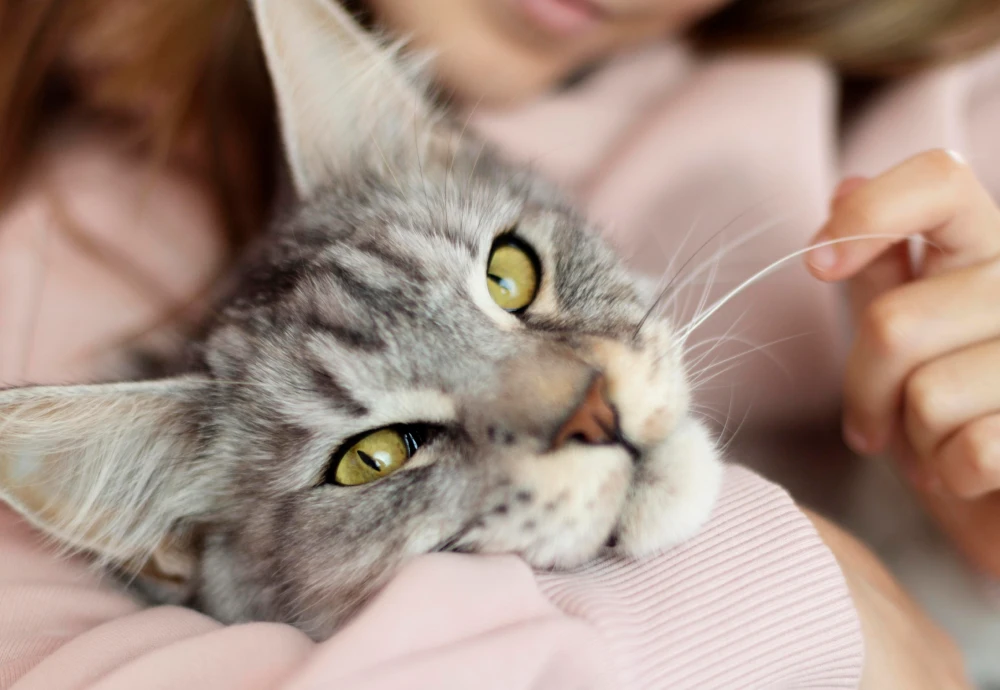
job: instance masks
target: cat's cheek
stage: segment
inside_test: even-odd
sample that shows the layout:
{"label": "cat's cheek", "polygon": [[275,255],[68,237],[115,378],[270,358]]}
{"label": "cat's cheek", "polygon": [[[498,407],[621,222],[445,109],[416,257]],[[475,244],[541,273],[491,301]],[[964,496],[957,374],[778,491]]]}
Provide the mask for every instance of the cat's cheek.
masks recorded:
{"label": "cat's cheek", "polygon": [[632,494],[622,513],[616,550],[628,557],[642,558],[674,546],[694,536],[710,518],[717,501],[722,482],[723,466],[716,445],[703,425],[689,418],[679,426],[663,444],[649,451],[635,480]]}
{"label": "cat's cheek", "polygon": [[546,569],[563,569],[576,567],[593,559],[600,551],[617,524],[631,487],[634,474],[632,461],[623,449],[611,446],[585,447],[574,444],[560,451],[523,460],[513,465],[511,474],[518,492],[529,500],[515,503],[501,521],[488,521],[489,534],[483,541],[485,551],[515,551],[534,567]]}

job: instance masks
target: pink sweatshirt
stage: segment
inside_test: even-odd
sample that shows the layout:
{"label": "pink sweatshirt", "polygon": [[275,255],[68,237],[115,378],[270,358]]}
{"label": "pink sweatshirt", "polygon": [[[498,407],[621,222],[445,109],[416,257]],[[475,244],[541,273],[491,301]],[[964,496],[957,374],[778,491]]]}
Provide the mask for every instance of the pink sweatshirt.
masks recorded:
{"label": "pink sweatshirt", "polygon": [[399,690],[403,688],[445,690],[627,690],[645,688],[856,688],[862,644],[855,614],[833,558],[785,493],[742,469],[729,470],[721,506],[710,526],[696,539],[669,554],[640,563],[597,562],[573,574],[534,574],[515,557],[428,555],[410,564],[357,619],[327,642],[317,645],[291,627],[271,624],[224,626],[194,611],[170,607],[144,609],[94,576],[79,562],[61,563],[40,548],[39,537],[5,511],[0,519],[0,687],[19,690],[134,689],[237,690],[349,688],[353,690]]}
{"label": "pink sweatshirt", "polygon": [[[30,689],[237,688],[700,688],[856,688],[863,656],[858,624],[835,561],[784,492],[743,469],[732,467],[716,514],[703,533],[686,545],[642,563],[600,562],[573,574],[534,574],[513,557],[426,556],[409,566],[348,628],[318,646],[286,626],[259,624],[225,627],[192,611],[163,607],[145,610],[74,562],[57,562],[10,512],[0,511],[0,688]],[[994,124],[1000,120],[1000,54],[902,84],[873,106],[838,146],[834,80],[826,66],[805,58],[723,58],[700,63],[671,45],[622,58],[581,86],[511,114],[476,113],[475,124],[558,180],[587,206],[638,267],[658,276],[724,226],[729,243],[770,222],[775,227],[727,255],[714,279],[731,285],[782,254],[801,248],[823,220],[831,187],[845,173],[874,173],[921,149],[944,145],[964,152],[988,185],[1000,192],[1000,152]],[[0,381],[53,381],[84,377],[108,332],[125,335],[146,322],[157,305],[81,256],[64,234],[47,232],[55,221],[49,199],[30,185],[23,198],[0,216]],[[766,364],[742,367],[699,389],[700,402],[758,427],[824,418],[837,404],[841,347],[846,335],[835,290],[816,283],[797,264],[747,292],[703,326],[702,338],[718,338],[730,330],[757,345],[798,335],[769,349],[787,374]],[[94,233],[158,277],[167,294],[185,295],[184,277],[210,274],[221,250],[207,239],[211,213],[177,180],[161,180],[153,195],[136,182],[135,166],[88,140],[60,144],[40,173]],[[681,319],[696,306],[706,275],[694,278],[692,303],[676,305]],[[747,346],[723,345],[715,353],[721,362]],[[135,223],[104,222],[134,214]]]}

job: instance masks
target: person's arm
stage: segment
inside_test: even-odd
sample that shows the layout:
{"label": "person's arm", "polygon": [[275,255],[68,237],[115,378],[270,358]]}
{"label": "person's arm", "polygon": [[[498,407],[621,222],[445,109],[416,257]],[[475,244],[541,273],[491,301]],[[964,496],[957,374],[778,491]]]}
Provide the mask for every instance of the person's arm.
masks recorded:
{"label": "person's arm", "polygon": [[825,543],[835,555],[845,575],[852,599],[858,611],[866,647],[865,663],[860,686],[861,690],[877,690],[883,688],[897,688],[959,690],[970,687],[960,653],[955,644],[914,602],[873,554],[856,539],[829,521],[809,511],[804,511]]}
{"label": "person's arm", "polygon": [[[25,689],[170,687],[200,688],[315,687],[331,678],[351,680],[350,687],[393,687],[394,674],[427,679],[426,688],[465,687],[457,659],[477,658],[501,687],[593,688],[732,687],[733,679],[756,678],[763,687],[856,687],[863,657],[856,608],[869,609],[866,599],[852,600],[830,551],[783,491],[743,470],[730,469],[716,516],[697,538],[669,554],[637,564],[599,562],[579,573],[534,576],[513,558],[435,557],[418,561],[348,628],[318,647],[288,626],[261,624],[226,627],[194,611],[170,607],[142,608],[76,560],[57,560],[36,535],[4,509],[0,511],[0,687]],[[82,363],[69,367],[81,343],[106,342],[155,311],[132,302],[127,287],[94,291],[85,260],[65,248],[46,265],[59,288],[46,293],[42,329],[26,377],[52,381],[96,375]],[[11,239],[30,237],[36,222],[20,208],[48,209],[30,188],[0,219],[0,298],[22,315],[34,316],[18,272],[39,264],[25,262],[24,246]],[[109,173],[85,195],[91,216],[109,241],[128,247],[138,229],[118,204],[133,203],[144,186]],[[204,231],[209,238],[188,237],[195,251],[212,236],[211,215],[190,215],[205,199],[186,208],[174,198],[175,206],[159,206],[148,232],[167,241]],[[137,174],[137,169],[90,141],[62,151],[96,157],[80,162]],[[26,343],[32,319],[6,321],[0,332],[6,344]],[[0,353],[2,369],[23,380],[21,349],[6,346]],[[455,607],[459,581],[467,588],[469,618],[447,616]],[[183,273],[185,252],[163,272],[179,280],[199,272]],[[204,271],[212,254],[202,247],[186,259]],[[175,185],[197,198],[197,187],[180,178],[157,181]],[[427,649],[428,630],[435,630],[439,644]],[[840,563],[849,574],[854,567],[849,557]],[[117,286],[114,275],[97,286]],[[430,590],[428,579],[448,586]],[[403,638],[386,639],[389,630]],[[511,657],[531,662],[510,664]]]}

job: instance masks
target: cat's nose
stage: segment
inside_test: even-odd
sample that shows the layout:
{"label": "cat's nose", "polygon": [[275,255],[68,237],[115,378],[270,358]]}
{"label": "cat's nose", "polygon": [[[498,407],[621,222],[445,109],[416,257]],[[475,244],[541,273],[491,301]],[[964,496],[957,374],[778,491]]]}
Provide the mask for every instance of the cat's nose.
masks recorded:
{"label": "cat's nose", "polygon": [[572,440],[591,445],[597,445],[617,442],[620,437],[617,415],[608,398],[606,378],[603,374],[598,374],[594,378],[578,406],[568,417],[556,434],[550,450],[557,450]]}

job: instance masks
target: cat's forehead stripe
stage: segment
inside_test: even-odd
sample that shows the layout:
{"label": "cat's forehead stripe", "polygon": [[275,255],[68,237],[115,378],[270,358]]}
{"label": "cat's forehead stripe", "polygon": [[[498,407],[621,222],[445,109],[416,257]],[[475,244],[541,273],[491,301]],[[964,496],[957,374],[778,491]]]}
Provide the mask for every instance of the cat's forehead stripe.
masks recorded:
{"label": "cat's forehead stripe", "polygon": [[369,414],[369,408],[358,400],[327,370],[316,362],[310,366],[309,373],[316,391],[327,401],[339,410],[355,417],[362,417]]}
{"label": "cat's forehead stripe", "polygon": [[349,348],[371,353],[383,352],[389,347],[387,343],[374,328],[357,328],[340,323],[334,323],[325,319],[314,311],[306,317],[306,330],[309,334],[324,337],[331,337],[340,344]]}

